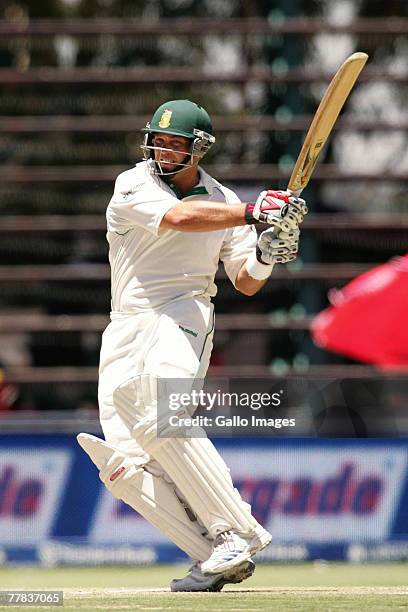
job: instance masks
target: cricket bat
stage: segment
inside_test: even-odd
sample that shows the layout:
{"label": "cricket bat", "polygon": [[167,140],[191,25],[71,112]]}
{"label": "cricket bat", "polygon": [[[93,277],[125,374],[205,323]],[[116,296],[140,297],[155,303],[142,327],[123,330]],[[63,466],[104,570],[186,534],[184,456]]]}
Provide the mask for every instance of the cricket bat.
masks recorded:
{"label": "cricket bat", "polygon": [[368,58],[367,53],[357,52],[347,58],[338,70],[329,85],[321,101],[310,126],[288,183],[287,189],[292,192],[295,196],[299,196],[310,180],[320,154],[345,103],[356,81]]}

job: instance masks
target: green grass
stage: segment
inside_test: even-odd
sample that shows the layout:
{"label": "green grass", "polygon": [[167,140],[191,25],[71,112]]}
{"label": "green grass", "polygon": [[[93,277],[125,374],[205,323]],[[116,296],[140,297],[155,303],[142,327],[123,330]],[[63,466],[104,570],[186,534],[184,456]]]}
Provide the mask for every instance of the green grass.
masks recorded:
{"label": "green grass", "polygon": [[182,576],[187,566],[71,568],[0,567],[0,589],[64,589],[65,608],[36,607],[10,608],[14,610],[59,610],[63,612],[78,610],[85,611],[98,610],[111,611],[122,610],[153,611],[157,612],[178,611],[210,612],[274,610],[278,612],[289,610],[306,611],[322,611],[355,610],[361,612],[388,610],[408,610],[408,564],[360,565],[313,563],[288,565],[259,565],[253,577],[239,585],[226,587],[222,593],[171,593],[163,590],[147,592],[148,589],[165,589],[172,578]]}
{"label": "green grass", "polygon": [[[0,567],[0,580],[1,588],[58,588],[160,588],[167,587],[173,577],[182,577],[188,566],[163,565],[151,567],[95,567],[61,567],[50,569],[38,567]],[[317,562],[306,564],[274,565],[258,565],[253,577],[241,584],[242,588],[303,587],[341,587],[408,586],[408,563],[389,564],[355,565],[336,563],[323,563]]]}

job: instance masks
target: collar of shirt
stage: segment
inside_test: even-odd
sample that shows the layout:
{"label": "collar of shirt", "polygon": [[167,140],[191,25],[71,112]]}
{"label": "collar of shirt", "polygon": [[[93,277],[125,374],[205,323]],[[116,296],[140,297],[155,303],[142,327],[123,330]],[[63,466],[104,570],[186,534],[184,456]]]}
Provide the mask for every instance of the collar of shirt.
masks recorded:
{"label": "collar of shirt", "polygon": [[211,195],[213,191],[214,186],[212,182],[211,177],[202,169],[199,166],[198,168],[200,179],[198,184],[194,186],[191,190],[186,193],[181,193],[173,181],[171,176],[161,176],[160,178],[170,187],[179,200],[192,196],[197,195]]}

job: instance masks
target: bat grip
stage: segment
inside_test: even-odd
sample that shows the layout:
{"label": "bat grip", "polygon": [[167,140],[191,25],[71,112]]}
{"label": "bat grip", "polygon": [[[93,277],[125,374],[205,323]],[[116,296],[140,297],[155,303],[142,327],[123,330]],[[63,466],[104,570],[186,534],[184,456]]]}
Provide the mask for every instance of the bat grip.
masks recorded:
{"label": "bat grip", "polygon": [[291,194],[293,196],[298,198],[302,192],[302,190],[295,190],[297,191],[290,190],[288,187],[287,192],[288,190]]}

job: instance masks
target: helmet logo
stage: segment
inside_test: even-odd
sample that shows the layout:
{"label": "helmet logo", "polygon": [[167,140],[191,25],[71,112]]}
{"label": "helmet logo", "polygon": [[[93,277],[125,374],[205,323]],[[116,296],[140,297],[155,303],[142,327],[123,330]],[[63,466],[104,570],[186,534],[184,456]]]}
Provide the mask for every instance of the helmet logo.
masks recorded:
{"label": "helmet logo", "polygon": [[169,109],[165,109],[162,115],[159,123],[159,127],[163,128],[167,128],[169,127],[171,122],[171,118],[173,111]]}

